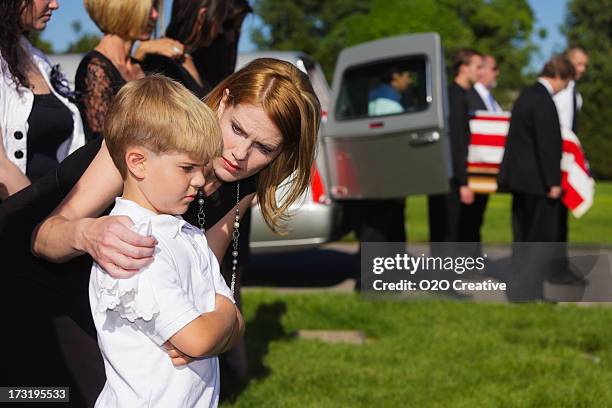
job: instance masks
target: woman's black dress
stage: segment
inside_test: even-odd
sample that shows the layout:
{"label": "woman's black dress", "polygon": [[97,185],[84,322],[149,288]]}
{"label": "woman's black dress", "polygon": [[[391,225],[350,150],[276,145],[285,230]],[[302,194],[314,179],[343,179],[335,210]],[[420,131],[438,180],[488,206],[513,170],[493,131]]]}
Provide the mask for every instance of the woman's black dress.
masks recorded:
{"label": "woman's black dress", "polygon": [[147,54],[145,58],[140,62],[142,68],[147,75],[158,73],[162,74],[182,84],[188,89],[197,97],[201,99],[213,89],[209,85],[202,77],[202,85],[200,85],[182,65],[180,61],[156,54]]}
{"label": "woman's black dress", "polygon": [[70,138],[73,132],[74,124],[72,113],[52,92],[48,94],[34,94],[32,109],[28,118],[26,174],[31,181],[36,181],[58,165],[57,152],[61,144]]}

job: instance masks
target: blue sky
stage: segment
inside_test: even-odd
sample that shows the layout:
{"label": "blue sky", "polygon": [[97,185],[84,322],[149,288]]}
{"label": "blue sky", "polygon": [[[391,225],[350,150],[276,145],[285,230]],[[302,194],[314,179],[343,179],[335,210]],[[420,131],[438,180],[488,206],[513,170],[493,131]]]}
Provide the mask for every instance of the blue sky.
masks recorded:
{"label": "blue sky", "polygon": [[[532,69],[538,70],[546,59],[554,53],[562,50],[565,46],[565,40],[558,27],[563,23],[567,5],[567,0],[528,0],[536,16],[535,34],[541,28],[545,28],[548,33],[547,39],[541,40],[534,34],[533,40],[540,46],[540,55],[534,55],[530,65]],[[47,28],[43,34],[43,38],[51,42],[56,50],[64,50],[77,36],[71,28],[71,23],[75,20],[79,20],[82,24],[84,32],[99,32],[97,28],[89,18],[84,8],[82,0],[60,0],[60,9],[55,12]],[[249,37],[250,29],[260,21],[256,16],[249,16],[245,22],[242,36],[239,46],[240,51],[250,51],[255,49],[255,45],[251,42]],[[171,0],[165,0],[166,17],[170,15]]]}

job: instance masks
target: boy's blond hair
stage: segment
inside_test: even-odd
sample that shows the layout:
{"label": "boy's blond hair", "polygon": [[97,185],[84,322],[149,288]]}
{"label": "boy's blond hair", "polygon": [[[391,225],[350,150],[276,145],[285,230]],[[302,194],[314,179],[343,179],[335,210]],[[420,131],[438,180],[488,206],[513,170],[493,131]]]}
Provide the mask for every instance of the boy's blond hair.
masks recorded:
{"label": "boy's blond hair", "polygon": [[210,108],[179,83],[161,75],[152,75],[145,78],[128,82],[116,95],[108,111],[104,128],[104,138],[112,160],[125,180],[127,173],[127,168],[125,160],[125,154],[128,148],[134,146],[142,146],[156,153],[175,152],[191,154],[206,162],[221,154],[222,148],[221,131],[217,116]]}
{"label": "boy's blond hair", "polygon": [[105,34],[113,34],[126,39],[137,39],[146,31],[149,18],[153,4],[153,0],[84,0],[85,7],[90,17],[101,31]]}

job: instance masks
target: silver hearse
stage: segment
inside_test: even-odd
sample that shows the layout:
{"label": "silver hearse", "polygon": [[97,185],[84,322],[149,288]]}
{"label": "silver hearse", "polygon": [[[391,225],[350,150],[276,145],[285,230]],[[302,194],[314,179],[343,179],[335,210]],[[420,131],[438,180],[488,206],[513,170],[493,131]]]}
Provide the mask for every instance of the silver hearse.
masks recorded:
{"label": "silver hearse", "polygon": [[[276,235],[267,228],[257,205],[253,210],[251,237],[251,247],[256,252],[261,252],[310,248],[337,239],[346,229],[342,222],[342,206],[349,200],[405,197],[409,195],[442,193],[447,191],[451,168],[448,140],[446,133],[446,83],[443,52],[439,36],[435,33],[411,34],[369,42],[343,50],[338,58],[334,73],[333,85],[331,90],[320,66],[315,60],[300,52],[262,51],[238,55],[237,70],[255,58],[268,57],[289,61],[308,75],[321,102],[323,116],[311,187],[291,210],[292,215],[286,235]],[[54,64],[59,64],[67,77],[73,80],[81,55],[57,55],[49,57]],[[389,83],[390,72],[400,73],[404,84],[394,91],[395,83]]]}

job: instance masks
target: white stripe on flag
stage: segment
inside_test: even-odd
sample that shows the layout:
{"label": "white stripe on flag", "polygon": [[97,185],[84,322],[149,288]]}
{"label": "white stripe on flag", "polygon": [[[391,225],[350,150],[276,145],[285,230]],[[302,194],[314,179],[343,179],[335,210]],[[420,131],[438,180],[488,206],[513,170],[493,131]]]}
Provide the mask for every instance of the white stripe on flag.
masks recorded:
{"label": "white stripe on flag", "polygon": [[500,164],[502,160],[504,153],[504,147],[476,145],[470,145],[468,151],[468,163],[487,163]]}
{"label": "white stripe on flag", "polygon": [[585,202],[592,203],[594,195],[594,181],[578,164],[574,162],[568,172],[568,182],[572,187],[581,197]]}
{"label": "white stripe on flag", "polygon": [[506,136],[508,132],[509,128],[509,122],[501,121],[492,121],[472,119],[469,123],[470,123],[470,132],[476,134],[497,135],[502,136]]}

